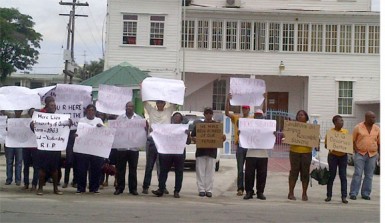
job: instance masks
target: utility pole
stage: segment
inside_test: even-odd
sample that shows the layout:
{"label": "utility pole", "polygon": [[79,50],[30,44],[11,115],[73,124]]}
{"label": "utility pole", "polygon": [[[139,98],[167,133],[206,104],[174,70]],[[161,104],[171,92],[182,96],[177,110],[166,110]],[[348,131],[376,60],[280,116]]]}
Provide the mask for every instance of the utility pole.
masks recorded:
{"label": "utility pole", "polygon": [[[72,9],[69,14],[60,14],[58,15],[65,16],[69,16],[69,21],[67,27],[68,31],[67,38],[67,48],[64,54],[65,66],[64,71],[63,69],[64,77],[64,83],[67,83],[67,75],[70,77],[69,84],[72,84],[72,79],[74,75],[74,72],[73,67],[75,63],[74,56],[74,45],[75,23],[75,18],[76,16],[83,17],[89,17],[86,15],[79,15],[75,14],[75,6],[89,6],[88,2],[84,3],[77,3],[76,0],[73,0],[73,2],[64,2],[60,1],[59,4],[62,5],[67,5],[72,6]],[[69,66],[71,66],[71,69],[69,69]]]}

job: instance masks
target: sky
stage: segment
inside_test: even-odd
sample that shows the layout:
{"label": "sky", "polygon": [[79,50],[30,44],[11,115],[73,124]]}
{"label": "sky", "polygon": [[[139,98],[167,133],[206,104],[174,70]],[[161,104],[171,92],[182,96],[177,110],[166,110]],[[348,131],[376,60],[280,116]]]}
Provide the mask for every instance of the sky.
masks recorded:
{"label": "sky", "polygon": [[[63,50],[66,49],[68,16],[59,16],[59,14],[69,14],[72,6],[64,6],[59,4],[59,0],[0,0],[0,7],[4,7],[8,8],[12,7],[17,9],[23,14],[30,15],[35,23],[34,29],[43,35],[43,41],[41,41],[41,47],[39,50],[40,54],[38,63],[34,65],[32,70],[26,72],[40,74],[57,74],[61,73],[64,67]],[[103,50],[105,47],[104,43],[106,26],[104,26],[106,16],[107,0],[76,0],[81,3],[88,2],[89,6],[78,6],[75,10],[77,14],[89,15],[86,17],[77,17],[75,21],[75,41],[74,54],[76,63],[82,65],[86,62],[98,60],[103,57]],[[380,0],[372,0],[372,11],[380,11]],[[72,2],[72,0],[61,0],[64,2]]]}

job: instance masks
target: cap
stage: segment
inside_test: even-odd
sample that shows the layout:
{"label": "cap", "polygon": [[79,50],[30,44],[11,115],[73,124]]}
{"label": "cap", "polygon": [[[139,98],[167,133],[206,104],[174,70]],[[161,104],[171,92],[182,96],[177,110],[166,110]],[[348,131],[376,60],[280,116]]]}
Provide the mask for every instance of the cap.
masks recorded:
{"label": "cap", "polygon": [[250,106],[244,105],[243,104],[242,109],[250,109]]}
{"label": "cap", "polygon": [[256,109],[255,114],[263,114],[263,111],[260,109]]}

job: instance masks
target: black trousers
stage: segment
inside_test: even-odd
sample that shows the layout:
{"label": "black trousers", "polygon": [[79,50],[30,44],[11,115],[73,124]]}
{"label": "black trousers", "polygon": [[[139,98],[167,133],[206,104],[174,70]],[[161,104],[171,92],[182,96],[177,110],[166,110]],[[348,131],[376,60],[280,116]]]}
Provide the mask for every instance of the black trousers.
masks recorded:
{"label": "black trousers", "polygon": [[139,154],[139,151],[133,151],[129,150],[119,151],[118,149],[117,153],[116,168],[117,172],[116,175],[117,179],[117,183],[116,190],[119,190],[123,192],[125,188],[125,177],[127,164],[127,162],[129,167],[128,180],[128,186],[129,192],[132,192],[137,190],[137,170]]}
{"label": "black trousers", "polygon": [[184,165],[185,155],[183,154],[158,154],[159,156],[160,171],[159,178],[159,190],[164,191],[166,187],[166,183],[168,176],[168,174],[173,164],[174,164],[175,172],[175,185],[174,192],[180,192],[182,186],[183,176]]}
{"label": "black trousers", "polygon": [[253,191],[254,186],[255,176],[257,177],[256,189],[257,194],[263,194],[265,189],[267,174],[268,158],[254,157],[247,157],[246,160],[245,181],[245,187],[246,193],[254,193],[254,189]]}

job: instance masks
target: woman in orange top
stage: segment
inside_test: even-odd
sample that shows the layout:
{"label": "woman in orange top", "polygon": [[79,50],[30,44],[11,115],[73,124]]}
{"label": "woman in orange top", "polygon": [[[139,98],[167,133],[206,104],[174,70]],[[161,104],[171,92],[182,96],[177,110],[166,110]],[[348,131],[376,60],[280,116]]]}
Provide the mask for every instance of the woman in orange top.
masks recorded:
{"label": "woman in orange top", "polygon": [[[288,200],[296,200],[296,197],[294,195],[294,190],[298,177],[299,173],[301,173],[302,189],[303,190],[302,195],[302,201],[308,201],[307,190],[309,182],[309,174],[310,166],[312,158],[312,148],[310,147],[295,145],[291,145],[290,148],[290,155],[289,153],[290,163],[289,183],[289,187]],[[303,110],[297,111],[296,121],[306,123],[309,119],[307,112]]]}
{"label": "woman in orange top", "polygon": [[[328,156],[328,163],[329,167],[330,175],[327,186],[327,199],[326,197],[325,202],[331,201],[333,184],[334,180],[336,176],[337,166],[339,170],[339,175],[341,183],[341,195],[342,203],[346,204],[349,202],[346,200],[347,194],[347,180],[346,176],[347,164],[347,155],[346,153],[330,150]],[[340,132],[344,134],[348,134],[348,130],[342,128],[344,124],[343,118],[339,115],[335,115],[332,120],[335,127],[330,130]],[[327,148],[327,141],[325,138],[325,148]]]}

